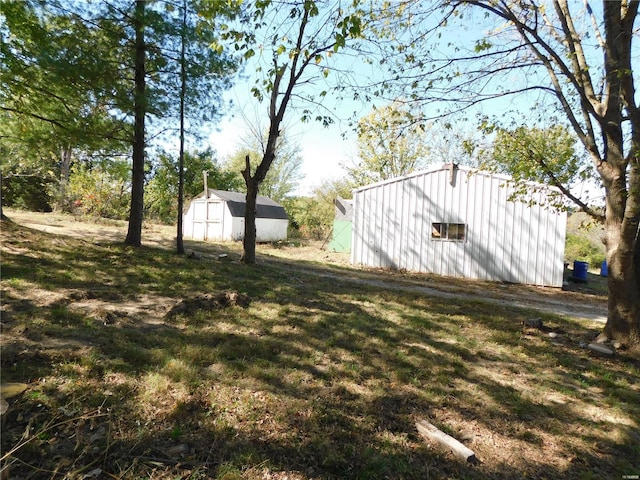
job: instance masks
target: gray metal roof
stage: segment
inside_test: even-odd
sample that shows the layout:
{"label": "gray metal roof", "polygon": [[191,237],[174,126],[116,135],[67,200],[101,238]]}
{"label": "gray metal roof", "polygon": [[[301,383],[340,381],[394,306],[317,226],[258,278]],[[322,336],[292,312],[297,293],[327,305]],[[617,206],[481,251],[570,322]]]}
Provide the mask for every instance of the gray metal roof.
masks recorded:
{"label": "gray metal roof", "polygon": [[351,221],[353,218],[353,200],[349,199],[345,199],[340,197],[335,197],[334,204],[336,208],[335,215],[335,220],[342,220]]}
{"label": "gray metal roof", "polygon": [[[208,189],[208,195],[210,199],[213,196],[217,197],[226,202],[230,212],[233,217],[245,217],[246,194],[238,192],[231,192],[212,189]],[[257,200],[257,211],[256,218],[289,219],[283,206],[272,200],[267,197],[258,195]],[[204,193],[199,196],[204,196]]]}

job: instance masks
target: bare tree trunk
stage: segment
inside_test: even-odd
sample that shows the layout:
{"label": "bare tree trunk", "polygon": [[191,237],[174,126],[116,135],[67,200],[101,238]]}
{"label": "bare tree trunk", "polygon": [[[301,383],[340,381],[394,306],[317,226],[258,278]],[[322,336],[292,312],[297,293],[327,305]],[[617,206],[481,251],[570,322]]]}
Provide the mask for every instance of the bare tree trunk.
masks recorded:
{"label": "bare tree trunk", "polygon": [[247,185],[246,207],[245,214],[244,234],[243,241],[243,253],[241,259],[242,262],[246,264],[256,264],[256,221],[258,188],[254,181],[250,181]]}
{"label": "bare tree trunk", "polygon": [[144,34],[145,14],[145,0],[136,0],[134,23],[136,35],[135,40],[135,64],[134,111],[135,115],[132,163],[132,181],[131,202],[128,231],[124,244],[134,246],[141,246],[141,238],[144,204],[143,205],[144,187],[145,145],[146,87],[146,73],[145,69],[146,49]]}
{"label": "bare tree trunk", "polygon": [[183,213],[184,191],[184,149],[185,137],[184,133],[185,125],[184,119],[185,115],[186,80],[185,57],[185,35],[187,11],[187,2],[184,0],[183,5],[183,12],[181,36],[181,46],[180,65],[181,69],[180,108],[180,139],[178,172],[179,176],[178,185],[178,203],[177,224],[176,247],[177,254],[181,255],[185,253],[183,238]]}
{"label": "bare tree trunk", "polygon": [[4,179],[2,174],[0,170],[0,220],[8,220],[8,218],[4,216],[3,209],[3,205],[4,203],[2,193],[3,189],[2,188]]}
{"label": "bare tree trunk", "polygon": [[66,146],[61,149],[60,181],[56,209],[68,210],[70,206],[67,197],[67,189],[70,177],[70,167],[72,155],[72,150],[70,146]]}
{"label": "bare tree trunk", "polygon": [[607,253],[609,295],[608,300],[608,321],[599,339],[615,341],[630,346],[640,346],[640,229],[638,216],[632,217],[630,213],[640,211],[640,205],[637,205],[637,195],[629,195],[628,190],[640,188],[640,174],[637,167],[631,167],[629,175],[629,186],[626,185],[626,176],[616,169],[603,175],[607,191],[606,202],[605,238]]}
{"label": "bare tree trunk", "polygon": [[[601,128],[604,133],[604,151],[596,164],[606,190],[606,216],[605,223],[607,258],[609,268],[608,283],[609,288],[608,309],[608,321],[600,337],[640,349],[640,110],[636,102],[636,93],[631,65],[633,26],[638,10],[637,1],[629,5],[628,9],[624,9],[621,2],[603,2],[605,37],[605,71],[608,94],[606,98],[606,107],[600,121]],[[622,128],[626,122],[631,132],[631,144],[625,157],[625,133]]]}

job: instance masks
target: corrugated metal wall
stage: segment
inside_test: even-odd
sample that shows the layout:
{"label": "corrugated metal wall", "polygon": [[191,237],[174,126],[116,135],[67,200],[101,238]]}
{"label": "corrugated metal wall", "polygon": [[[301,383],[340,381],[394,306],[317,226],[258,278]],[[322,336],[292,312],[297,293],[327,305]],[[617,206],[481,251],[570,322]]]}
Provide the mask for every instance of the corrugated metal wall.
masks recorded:
{"label": "corrugated metal wall", "polygon": [[[361,188],[354,192],[354,216],[351,258],[352,263],[422,272],[428,272],[450,276],[551,286],[562,286],[566,220],[566,214],[540,205],[546,196],[545,192],[530,192],[530,199],[537,203],[531,206],[521,201],[508,201],[512,190],[507,183],[507,177],[476,172],[460,167],[455,173],[455,183],[451,184],[451,170],[447,167],[439,167],[427,171]],[[462,241],[435,240],[431,238],[432,223],[457,223],[466,225],[466,239]]]}

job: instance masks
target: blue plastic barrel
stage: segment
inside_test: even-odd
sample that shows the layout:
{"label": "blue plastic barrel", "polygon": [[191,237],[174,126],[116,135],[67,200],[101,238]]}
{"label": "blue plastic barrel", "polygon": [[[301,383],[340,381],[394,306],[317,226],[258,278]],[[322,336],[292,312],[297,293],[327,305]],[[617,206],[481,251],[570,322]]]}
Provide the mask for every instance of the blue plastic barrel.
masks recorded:
{"label": "blue plastic barrel", "polygon": [[588,263],[586,262],[576,260],[574,261],[573,278],[576,281],[583,282],[587,282]]}
{"label": "blue plastic barrel", "polygon": [[606,260],[602,262],[600,270],[600,276],[605,277],[609,276],[608,275],[608,268]]}

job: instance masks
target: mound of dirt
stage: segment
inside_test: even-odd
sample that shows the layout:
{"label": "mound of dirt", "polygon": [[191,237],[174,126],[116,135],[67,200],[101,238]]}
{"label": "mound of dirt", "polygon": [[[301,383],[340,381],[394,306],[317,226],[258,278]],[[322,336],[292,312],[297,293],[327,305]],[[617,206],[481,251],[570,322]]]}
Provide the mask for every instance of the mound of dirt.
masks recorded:
{"label": "mound of dirt", "polygon": [[216,294],[210,294],[198,295],[194,297],[181,300],[177,305],[170,309],[165,316],[165,318],[171,318],[181,314],[186,315],[190,315],[199,310],[218,310],[235,306],[239,306],[244,308],[248,307],[250,302],[248,296],[234,291],[229,291]]}

